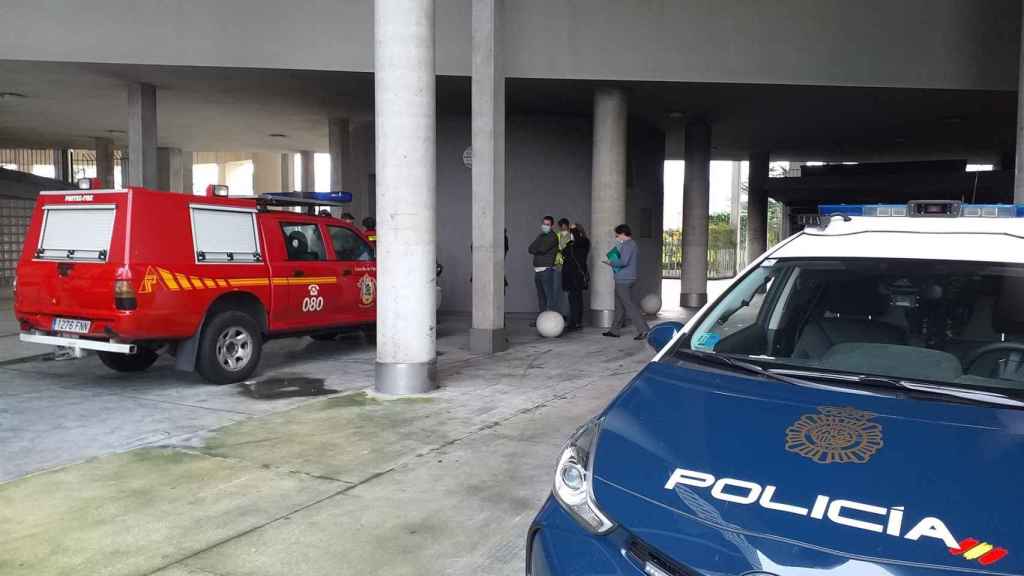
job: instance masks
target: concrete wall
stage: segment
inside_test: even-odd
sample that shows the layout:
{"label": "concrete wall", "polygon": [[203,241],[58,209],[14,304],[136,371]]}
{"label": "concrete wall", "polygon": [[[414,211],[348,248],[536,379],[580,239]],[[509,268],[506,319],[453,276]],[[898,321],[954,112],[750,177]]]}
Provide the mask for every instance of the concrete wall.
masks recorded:
{"label": "concrete wall", "polygon": [[[539,232],[540,219],[545,215],[579,221],[591,235],[612,235],[611,230],[595,231],[590,229],[592,122],[590,117],[564,117],[533,115],[511,117],[508,124],[506,217],[510,242],[505,271],[509,282],[505,309],[511,313],[537,312],[531,257],[526,248]],[[470,142],[469,118],[462,116],[441,116],[438,125],[438,258],[445,268],[441,281],[444,293],[443,311],[469,311],[471,307],[471,170],[463,165],[462,154]],[[661,205],[663,201],[662,168],[664,153],[664,135],[656,130],[633,123],[630,127],[629,191],[627,201],[627,213],[630,225],[638,232],[646,230],[646,236],[637,236],[641,251],[642,294],[660,290]]]}
{"label": "concrete wall", "polygon": [[[507,75],[513,77],[612,79],[1016,90],[1021,3],[1017,0],[593,0],[517,0],[506,9]],[[299,4],[269,0],[94,0],[85,3],[57,0],[5,0],[0,6],[0,54],[6,59],[361,71],[372,70],[372,0],[310,0]],[[471,64],[470,0],[437,0],[437,73],[469,76]]]}

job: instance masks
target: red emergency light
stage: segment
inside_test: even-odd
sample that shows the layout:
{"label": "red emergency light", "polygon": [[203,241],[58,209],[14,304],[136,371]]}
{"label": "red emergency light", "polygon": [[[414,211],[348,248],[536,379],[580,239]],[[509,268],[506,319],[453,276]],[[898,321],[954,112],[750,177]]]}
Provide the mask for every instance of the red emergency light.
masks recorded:
{"label": "red emergency light", "polygon": [[225,197],[229,196],[229,188],[227,185],[209,184],[206,188],[205,192],[207,196],[221,196]]}
{"label": "red emergency light", "polygon": [[77,185],[79,189],[87,190],[96,189],[102,188],[102,180],[99,178],[82,178],[77,180]]}

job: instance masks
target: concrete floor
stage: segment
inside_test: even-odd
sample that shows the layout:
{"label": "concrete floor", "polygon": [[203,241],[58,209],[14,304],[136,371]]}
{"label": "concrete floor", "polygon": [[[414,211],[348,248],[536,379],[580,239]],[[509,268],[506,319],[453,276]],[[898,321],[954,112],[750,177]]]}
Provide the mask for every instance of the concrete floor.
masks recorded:
{"label": "concrete floor", "polygon": [[[0,574],[158,574],[162,575],[309,574],[522,574],[525,527],[549,492],[554,458],[569,433],[609,401],[652,354],[645,345],[628,338],[606,339],[593,329],[554,340],[541,339],[527,325],[528,317],[510,319],[512,350],[492,358],[473,356],[466,348],[468,318],[448,316],[439,326],[439,372],[443,388],[423,398],[385,399],[371,394],[374,348],[360,337],[320,344],[305,338],[273,341],[265,352],[259,381],[269,383],[306,378],[321,381],[329,395],[255,397],[245,386],[212,386],[162,361],[142,375],[120,375],[106,370],[95,357],[64,361],[29,358],[0,360],[0,447]],[[0,334],[0,354],[17,355]],[[668,305],[662,317],[677,317],[680,311]]]}

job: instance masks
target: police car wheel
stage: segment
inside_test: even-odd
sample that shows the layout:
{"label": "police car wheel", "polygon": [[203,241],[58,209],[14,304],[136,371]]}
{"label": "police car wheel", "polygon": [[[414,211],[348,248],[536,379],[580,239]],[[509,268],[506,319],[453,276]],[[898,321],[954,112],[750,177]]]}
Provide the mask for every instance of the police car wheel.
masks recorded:
{"label": "police car wheel", "polygon": [[140,372],[146,370],[158,359],[158,355],[155,351],[145,348],[139,348],[135,354],[124,354],[112,352],[99,351],[98,355],[102,363],[109,368],[115,371],[122,372]]}
{"label": "police car wheel", "polygon": [[255,372],[261,356],[262,338],[258,324],[252,317],[243,312],[231,310],[219,313],[208,321],[201,337],[197,362],[197,370],[207,380],[217,384],[235,383],[247,379]]}

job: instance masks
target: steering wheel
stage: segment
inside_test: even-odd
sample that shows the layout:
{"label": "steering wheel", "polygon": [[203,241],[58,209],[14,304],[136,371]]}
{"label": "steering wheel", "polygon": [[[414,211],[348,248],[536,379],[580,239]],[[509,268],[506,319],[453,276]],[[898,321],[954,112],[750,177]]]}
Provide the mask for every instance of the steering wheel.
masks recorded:
{"label": "steering wheel", "polygon": [[1020,343],[1006,342],[996,342],[985,346],[976,350],[966,357],[963,362],[965,374],[969,374],[975,363],[984,355],[997,351],[1004,350],[1020,352],[1024,355],[1024,344]]}

